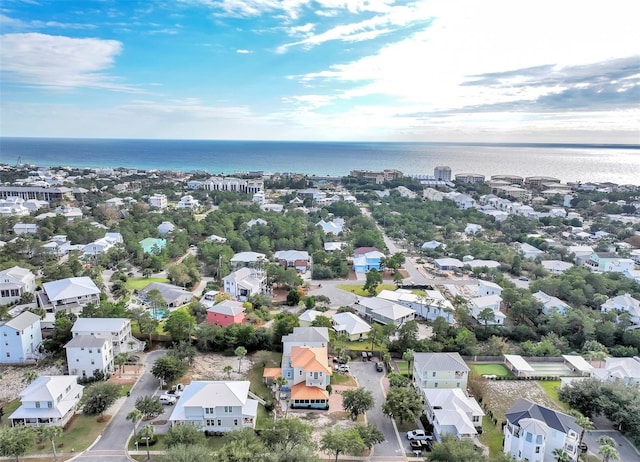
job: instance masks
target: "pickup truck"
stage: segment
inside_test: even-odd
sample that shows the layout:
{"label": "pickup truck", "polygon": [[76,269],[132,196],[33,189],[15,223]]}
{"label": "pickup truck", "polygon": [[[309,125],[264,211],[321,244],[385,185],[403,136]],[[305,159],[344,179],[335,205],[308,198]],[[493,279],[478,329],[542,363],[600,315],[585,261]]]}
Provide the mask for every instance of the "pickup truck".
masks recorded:
{"label": "pickup truck", "polygon": [[164,394],[159,397],[159,399],[160,403],[168,405],[173,405],[177,402],[177,398],[174,396],[168,394]]}
{"label": "pickup truck", "polygon": [[418,429],[407,432],[407,439],[412,440],[430,440],[434,439],[432,434],[427,434],[424,430]]}

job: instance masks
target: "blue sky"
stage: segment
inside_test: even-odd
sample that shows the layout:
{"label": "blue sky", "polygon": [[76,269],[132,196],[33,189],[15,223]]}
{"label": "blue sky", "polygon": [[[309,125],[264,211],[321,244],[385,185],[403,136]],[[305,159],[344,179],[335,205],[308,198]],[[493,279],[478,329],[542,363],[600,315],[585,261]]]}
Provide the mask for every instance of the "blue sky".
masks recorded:
{"label": "blue sky", "polygon": [[5,136],[34,136],[116,138],[497,142],[640,143],[640,40],[638,32],[640,5],[637,0],[433,0],[404,1],[382,0],[79,0],[3,0],[0,4],[0,135]]}

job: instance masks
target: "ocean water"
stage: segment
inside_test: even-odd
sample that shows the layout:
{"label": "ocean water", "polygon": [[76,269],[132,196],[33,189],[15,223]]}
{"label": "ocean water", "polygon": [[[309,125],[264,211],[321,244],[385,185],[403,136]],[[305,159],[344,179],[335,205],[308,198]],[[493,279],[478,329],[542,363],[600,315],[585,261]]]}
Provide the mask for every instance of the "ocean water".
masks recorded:
{"label": "ocean water", "polygon": [[0,163],[8,164],[27,163],[40,166],[107,167],[190,171],[203,170],[213,174],[230,174],[242,171],[295,172],[313,175],[347,175],[351,169],[381,170],[387,168],[398,169],[406,175],[418,175],[433,174],[434,166],[449,165],[454,173],[479,173],[488,177],[498,174],[510,174],[524,176],[552,176],[564,181],[580,181],[611,182],[621,184],[640,184],[640,146],[593,145],[469,144],[437,143],[297,142],[245,141],[77,139],[43,138],[0,138]]}

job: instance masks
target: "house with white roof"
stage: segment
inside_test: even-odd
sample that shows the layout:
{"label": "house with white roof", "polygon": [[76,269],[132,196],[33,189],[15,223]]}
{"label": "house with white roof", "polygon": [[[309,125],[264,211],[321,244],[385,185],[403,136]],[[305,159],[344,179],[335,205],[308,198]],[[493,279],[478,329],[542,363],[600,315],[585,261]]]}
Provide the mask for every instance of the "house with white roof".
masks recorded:
{"label": "house with white roof", "polygon": [[640,301],[631,296],[631,295],[628,293],[611,298],[601,305],[601,311],[606,312],[615,311],[619,313],[628,312],[630,316],[630,320],[634,325],[640,326]]}
{"label": "house with white roof", "polygon": [[465,228],[464,232],[468,235],[475,235],[482,231],[484,229],[481,225],[473,223],[468,223]]}
{"label": "house with white roof", "polygon": [[417,295],[406,289],[398,289],[394,291],[384,289],[376,297],[402,305],[415,311],[415,316],[421,318],[432,321],[439,317],[443,317],[450,325],[454,321],[453,316],[454,308],[450,301],[446,299],[442,293],[437,290],[426,290],[424,296]]}
{"label": "house with white roof", "polygon": [[464,267],[464,263],[458,259],[454,258],[446,257],[447,258],[434,259],[434,263],[437,269],[442,270],[452,270],[456,268],[460,269]]}
{"label": "house with white roof", "polygon": [[25,293],[29,293],[34,294],[36,289],[35,276],[31,270],[17,266],[14,266],[0,272],[0,305],[10,305],[19,301]]}
{"label": "house with white roof", "polygon": [[467,396],[461,388],[448,388],[444,389],[424,388],[422,392],[424,399],[424,412],[433,427],[434,438],[440,442],[445,435],[451,435],[460,440],[473,439],[477,437],[482,428],[482,418],[485,414],[475,399]]}
{"label": "house with white roof", "polygon": [[323,315],[323,312],[311,309],[308,309],[298,316],[298,322],[301,327],[306,327],[310,326],[317,317]]}
{"label": "house with white roof", "polygon": [[[499,295],[487,295],[485,296],[473,298],[469,300],[471,308],[471,314],[480,324],[493,325],[504,325],[504,321],[507,317],[500,310],[502,299]],[[478,315],[486,309],[489,309],[493,311],[494,320],[480,320]]]}
{"label": "house with white roof", "polygon": [[71,330],[73,338],[80,336],[91,336],[105,338],[112,344],[114,357],[121,353],[129,353],[142,351],[144,347],[144,343],[133,337],[131,327],[131,320],[127,318],[77,318]]}
{"label": "house with white roof", "polygon": [[226,238],[213,234],[206,238],[207,241],[220,243],[224,243],[228,240]]}
{"label": "house with white roof", "polygon": [[593,270],[601,272],[615,272],[624,273],[625,271],[634,269],[635,263],[632,259],[622,258],[617,254],[612,252],[593,252],[588,260],[584,263]]}
{"label": "house with white roof", "polygon": [[421,389],[459,388],[466,394],[470,369],[463,360],[459,353],[455,352],[431,352],[427,353],[414,353],[413,368],[413,380],[416,388]]}
{"label": "house with white roof", "polygon": [[521,253],[525,259],[535,259],[545,253],[541,250],[527,243],[518,243],[517,245],[518,249]]}
{"label": "house with white roof", "polygon": [[554,296],[549,295],[542,291],[535,292],[532,296],[542,304],[542,311],[545,315],[549,315],[555,312],[564,315],[570,307],[569,305],[558,298]]}
{"label": "house with white roof", "polygon": [[258,410],[258,401],[249,397],[250,381],[194,381],[186,385],[169,418],[171,425],[190,424],[203,431],[210,432],[226,432],[248,428],[255,428]]}
{"label": "house with white roof", "polygon": [[295,250],[286,250],[282,251],[278,251],[274,253],[274,257],[278,260],[279,264],[286,269],[293,268],[299,273],[306,273],[311,264],[311,258],[308,252]]}
{"label": "house with white roof", "polygon": [[507,422],[503,429],[504,435],[504,442],[503,451],[518,461],[543,462],[557,460],[554,451],[558,449],[564,451],[571,461],[578,460],[580,439],[582,429],[571,416],[545,407],[523,398],[519,398],[511,407],[505,415]]}
{"label": "house with white roof", "polygon": [[121,234],[117,232],[110,233],[106,233],[104,237],[97,240],[84,246],[83,251],[84,256],[96,256],[105,253],[109,250],[114,247],[118,244],[122,244],[124,242]]}
{"label": "house with white roof", "polygon": [[47,311],[52,312],[63,310],[76,314],[80,313],[83,307],[91,303],[98,305],[100,301],[100,290],[89,277],[75,277],[49,282],[42,284],[42,291],[38,292],[37,297],[38,305]]}
{"label": "house with white roof", "polygon": [[184,209],[193,210],[197,209],[200,205],[198,200],[194,199],[192,195],[186,195],[182,197],[176,205],[176,208],[180,209]]}
{"label": "house with white roof", "polygon": [[325,234],[330,234],[337,235],[343,232],[344,220],[340,218],[336,218],[328,222],[324,220],[320,220],[315,226],[320,226]]}
{"label": "house with white roof", "polygon": [[148,285],[143,289],[138,292],[146,297],[147,294],[152,290],[158,290],[166,303],[167,308],[175,308],[190,303],[194,295],[192,292],[186,290],[182,287],[171,284],[154,282]]}
{"label": "house with white roof", "polygon": [[371,326],[358,316],[349,312],[336,313],[331,317],[334,331],[337,333],[343,333],[347,335],[350,341],[366,340],[371,329]]}
{"label": "house with white roof", "polygon": [[8,417],[12,426],[25,425],[34,427],[47,426],[64,426],[74,414],[82,397],[84,387],[78,384],[78,376],[39,376],[20,393],[21,406]]}
{"label": "house with white roof", "polygon": [[445,248],[447,246],[439,241],[433,240],[423,243],[421,247],[422,250],[435,250],[436,248],[441,247]]}
{"label": "house with white roof", "polygon": [[573,267],[574,265],[571,263],[558,260],[543,260],[541,263],[546,270],[552,274],[561,274]]}
{"label": "house with white roof", "polygon": [[5,364],[17,364],[26,362],[36,360],[40,357],[39,350],[42,343],[41,325],[39,316],[29,311],[24,311],[8,321],[0,322],[0,363]]}
{"label": "house with white roof", "polygon": [[175,231],[176,227],[173,223],[167,221],[163,221],[160,225],[157,226],[158,232],[163,236]]}
{"label": "house with white roof", "polygon": [[101,337],[90,335],[75,335],[65,346],[68,370],[69,375],[79,376],[84,379],[95,377],[96,370],[106,375],[114,371],[114,351],[113,346],[108,338]]}
{"label": "house with white roof", "polygon": [[640,284],[640,270],[628,270],[624,272],[624,276],[635,281],[636,283]]}
{"label": "house with white roof", "polygon": [[233,298],[238,300],[245,301],[251,296],[259,294],[263,292],[266,280],[264,272],[254,268],[243,267],[231,273],[223,278],[223,284],[224,292],[229,294]]}
{"label": "house with white roof", "polygon": [[365,273],[373,269],[380,271],[381,267],[381,261],[385,254],[373,248],[367,248],[364,252],[362,248],[354,250],[353,263],[354,272],[359,273]]}
{"label": "house with white roof", "polygon": [[30,223],[16,223],[13,227],[13,233],[18,236],[23,235],[34,235],[37,233],[38,225]]}
{"label": "house with white roof", "polygon": [[478,280],[478,294],[480,297],[494,295],[501,295],[503,288],[499,285],[493,282],[489,281],[482,280]]}
{"label": "house with white roof", "polygon": [[593,369],[591,376],[598,379],[609,382],[620,382],[628,386],[640,386],[640,357],[636,357],[630,358],[606,358],[604,367]]}
{"label": "house with white roof", "polygon": [[148,202],[151,207],[154,207],[159,209],[163,209],[167,208],[168,204],[167,196],[165,194],[157,193],[152,194],[154,195],[149,196]]}
{"label": "house with white roof", "polygon": [[255,219],[252,219],[247,222],[247,226],[250,230],[253,226],[258,225],[266,225],[267,223],[267,221],[263,219],[259,218]]}
{"label": "house with white roof", "polygon": [[347,245],[345,242],[325,242],[323,247],[325,251],[330,252],[339,251]]}
{"label": "house with white roof", "polygon": [[199,302],[201,304],[207,308],[211,307],[217,303],[216,298],[216,296],[221,292],[216,290],[215,290],[211,290],[205,293],[204,293]]}
{"label": "house with white roof", "polygon": [[594,251],[591,246],[581,245],[576,245],[574,246],[569,246],[567,249],[568,254],[574,254],[574,263],[579,266],[583,264],[589,260]]}
{"label": "house with white roof", "polygon": [[407,322],[415,319],[415,310],[387,300],[378,297],[368,298],[364,297],[356,301],[356,307],[359,311],[360,316],[371,322],[377,322],[384,325],[389,324],[394,324],[399,327]]}
{"label": "house with white roof", "polygon": [[266,255],[262,253],[249,251],[245,252],[241,252],[234,254],[230,261],[231,266],[235,269],[246,267],[255,266],[261,263],[266,262]]}

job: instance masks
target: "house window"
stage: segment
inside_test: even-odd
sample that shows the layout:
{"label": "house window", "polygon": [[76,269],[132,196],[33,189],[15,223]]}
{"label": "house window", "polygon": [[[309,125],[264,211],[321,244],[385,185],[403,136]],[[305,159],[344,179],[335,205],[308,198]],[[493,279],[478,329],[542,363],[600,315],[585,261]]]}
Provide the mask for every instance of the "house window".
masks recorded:
{"label": "house window", "polygon": [[7,352],[6,355],[8,357],[10,357],[10,352]]}
{"label": "house window", "polygon": [[318,379],[318,372],[314,372],[313,375],[313,377],[314,379]]}
{"label": "house window", "polygon": [[434,388],[438,388],[438,383],[436,383],[438,382],[434,383]]}
{"label": "house window", "polygon": [[206,426],[215,426],[215,420],[213,419],[206,419]]}
{"label": "house window", "polygon": [[89,353],[91,354],[92,353],[92,349],[89,349]]}
{"label": "house window", "polygon": [[225,406],[224,409],[224,413],[232,413],[233,411],[233,407],[231,406]]}
{"label": "house window", "polygon": [[205,414],[213,414],[214,412],[214,408],[205,408]]}
{"label": "house window", "polygon": [[234,426],[238,426],[238,419],[234,419]]}
{"label": "house window", "polygon": [[300,370],[299,375],[302,376],[302,372],[303,374],[302,370]]}
{"label": "house window", "polygon": [[50,400],[48,403],[48,408],[52,408],[53,406],[53,404]]}
{"label": "house window", "polygon": [[436,376],[436,372],[434,372],[436,371],[432,372],[432,377],[435,377]]}
{"label": "house window", "polygon": [[222,419],[218,419],[217,422],[217,426],[221,426],[222,425],[221,420]]}
{"label": "house window", "polygon": [[535,451],[536,454],[539,454],[540,452],[540,446],[536,446]]}
{"label": "house window", "polygon": [[40,402],[38,401],[35,402],[35,407],[38,408],[40,408]]}

